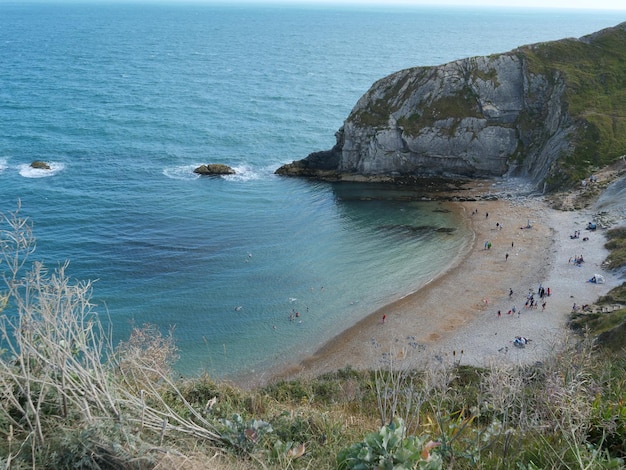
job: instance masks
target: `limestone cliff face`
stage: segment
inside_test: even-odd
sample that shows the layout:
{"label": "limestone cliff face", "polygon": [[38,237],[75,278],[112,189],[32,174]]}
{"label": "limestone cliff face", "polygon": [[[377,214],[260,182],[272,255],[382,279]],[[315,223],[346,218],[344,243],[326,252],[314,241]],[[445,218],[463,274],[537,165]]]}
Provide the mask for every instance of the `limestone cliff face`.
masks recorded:
{"label": "limestone cliff face", "polygon": [[[528,74],[522,56],[512,53],[490,57],[481,57],[461,60],[438,67],[405,70],[380,80],[359,101],[346,121],[338,137],[342,140],[339,171],[367,174],[392,173],[431,176],[466,176],[479,177],[498,176],[511,172],[537,176],[560,152],[568,149],[567,135],[571,130],[572,123],[563,107],[561,99],[564,87],[561,79],[551,80]],[[534,145],[544,136],[548,137],[543,145]],[[526,157],[518,165],[517,160],[523,153]],[[382,112],[384,106],[388,112]]]}
{"label": "limestone cliff face", "polygon": [[[378,81],[361,97],[336,135],[337,143],[332,150],[312,154],[305,159],[282,167],[276,173],[340,178],[347,175],[366,175],[466,177],[523,176],[540,185],[552,173],[558,170],[557,160],[574,152],[578,136],[589,123],[570,112],[567,74],[555,66],[547,66],[536,59],[543,50],[543,45],[534,45],[497,55],[464,59],[434,67],[418,67],[400,71]],[[596,36],[589,36],[572,42],[591,43]],[[619,26],[623,37],[626,23]]]}

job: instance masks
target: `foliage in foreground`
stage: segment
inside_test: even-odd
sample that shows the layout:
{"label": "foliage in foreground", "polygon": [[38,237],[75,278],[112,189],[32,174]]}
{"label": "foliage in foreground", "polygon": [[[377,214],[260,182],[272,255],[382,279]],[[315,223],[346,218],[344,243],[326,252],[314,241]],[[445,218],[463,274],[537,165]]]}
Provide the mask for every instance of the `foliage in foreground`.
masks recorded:
{"label": "foliage in foreground", "polygon": [[[71,282],[65,273],[67,263],[50,272],[38,261],[27,266],[28,257],[35,250],[30,224],[16,214],[0,215],[0,270],[4,285],[0,316],[1,353],[0,364],[0,432],[3,438],[0,454],[7,468],[68,468],[77,466],[81,468],[151,468],[158,459],[159,449],[171,435],[191,435],[212,447],[221,439],[214,426],[188,405],[171,379],[170,366],[176,355],[172,340],[153,330],[135,331],[128,342],[115,349],[90,301],[91,282]],[[173,409],[163,396],[164,389],[179,401],[186,414]]]}
{"label": "foliage in foreground", "polygon": [[0,273],[4,282],[0,292],[0,328],[2,352],[0,359],[0,466],[7,468],[179,469],[318,468],[370,469],[377,468],[621,468],[626,454],[626,359],[623,351],[606,357],[593,349],[590,340],[575,344],[541,364],[530,367],[506,367],[496,364],[483,370],[440,360],[417,370],[409,360],[369,372],[346,369],[311,380],[286,381],[248,392],[206,376],[174,381],[171,367],[177,353],[172,339],[149,324],[133,330],[130,338],[115,347],[89,299],[91,283],[71,282],[65,274],[66,264],[49,273],[40,263],[26,264],[34,248],[31,226],[16,214],[0,215]]}
{"label": "foliage in foreground", "polygon": [[355,470],[372,468],[385,469],[408,469],[415,468],[436,470],[442,468],[441,456],[436,454],[431,455],[430,450],[441,444],[430,440],[426,443],[427,437],[407,436],[403,420],[399,418],[388,425],[382,426],[379,431],[367,434],[362,442],[357,443],[341,451],[337,457],[338,468],[342,470],[351,469]]}

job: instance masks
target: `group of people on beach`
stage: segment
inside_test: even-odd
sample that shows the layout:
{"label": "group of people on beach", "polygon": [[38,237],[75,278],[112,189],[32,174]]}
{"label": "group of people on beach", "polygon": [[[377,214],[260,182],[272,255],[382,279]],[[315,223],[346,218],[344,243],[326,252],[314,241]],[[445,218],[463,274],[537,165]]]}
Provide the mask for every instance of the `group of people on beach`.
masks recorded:
{"label": "group of people on beach", "polygon": [[[539,299],[535,299],[535,294],[532,289],[530,289],[525,302],[524,308],[529,309],[537,309],[540,303],[542,307],[542,311],[544,311],[547,304],[545,298],[551,296],[551,288],[544,288],[540,283],[537,293]],[[517,313],[519,318],[521,312],[513,305],[511,309],[507,313],[509,315]],[[509,290],[509,299],[512,299],[514,292],[511,287]],[[502,313],[499,309],[496,316],[501,317]]]}
{"label": "group of people on beach", "polygon": [[576,255],[575,257],[569,259],[568,263],[572,263],[577,266],[580,266],[584,261],[583,255],[581,254],[580,256]]}
{"label": "group of people on beach", "polygon": [[516,336],[513,342],[515,346],[519,347],[523,347],[531,341],[531,340],[525,337],[520,336]]}
{"label": "group of people on beach", "polygon": [[545,311],[546,304],[545,297],[551,296],[551,289],[548,287],[547,289],[540,285],[537,292],[538,296],[539,296],[539,300],[535,299],[535,294],[530,290],[525,304],[525,308],[532,309],[537,309],[540,302],[542,306],[542,311]]}
{"label": "group of people on beach", "polygon": [[[578,231],[574,231],[573,235],[570,235],[570,239],[579,239],[581,234],[580,230],[576,230]],[[589,237],[584,237],[583,236],[582,241],[589,241]],[[595,224],[593,229],[595,230]],[[591,222],[590,223],[591,225]]]}

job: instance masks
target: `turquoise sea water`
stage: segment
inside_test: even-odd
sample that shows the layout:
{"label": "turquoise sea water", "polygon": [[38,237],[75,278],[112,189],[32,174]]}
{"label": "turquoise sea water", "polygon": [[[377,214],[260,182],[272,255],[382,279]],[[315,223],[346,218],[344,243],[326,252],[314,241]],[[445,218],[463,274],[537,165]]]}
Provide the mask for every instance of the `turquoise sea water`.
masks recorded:
{"label": "turquoise sea water", "polygon": [[[464,57],[506,51],[522,44],[586,34],[626,20],[615,12],[356,7],[297,7],[74,3],[25,4],[0,2],[0,211],[9,212],[21,201],[22,213],[33,221],[38,245],[34,257],[52,267],[69,259],[71,277],[96,280],[93,297],[97,310],[110,316],[116,341],[127,337],[132,326],[152,322],[166,331],[171,325],[182,356],[177,368],[186,375],[206,370],[217,376],[261,371],[285,359],[292,360],[314,351],[325,341],[378,308],[419,288],[447,267],[467,245],[469,235],[456,214],[443,211],[437,203],[406,202],[406,193],[390,188],[351,184],[340,185],[277,177],[272,172],[282,164],[334,145],[334,135],[354,104],[375,80],[404,67],[438,64]],[[238,175],[214,179],[198,177],[191,172],[198,164],[221,162],[236,168]],[[51,163],[48,173],[28,167],[34,159]],[[432,228],[458,228],[450,235]],[[297,322],[287,319],[295,310],[301,314]]]}

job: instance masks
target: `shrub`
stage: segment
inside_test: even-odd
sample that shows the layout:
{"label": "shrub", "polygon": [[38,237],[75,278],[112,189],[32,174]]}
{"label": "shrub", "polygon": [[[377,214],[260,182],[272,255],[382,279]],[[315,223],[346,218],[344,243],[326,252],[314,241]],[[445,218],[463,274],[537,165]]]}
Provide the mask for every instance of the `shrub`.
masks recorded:
{"label": "shrub", "polygon": [[400,470],[416,468],[425,469],[442,469],[442,461],[439,454],[429,452],[439,445],[426,437],[406,436],[405,426],[401,419],[397,419],[392,423],[381,427],[379,431],[367,434],[363,442],[357,443],[340,452],[337,458],[338,468],[354,470],[377,469],[396,469]]}

